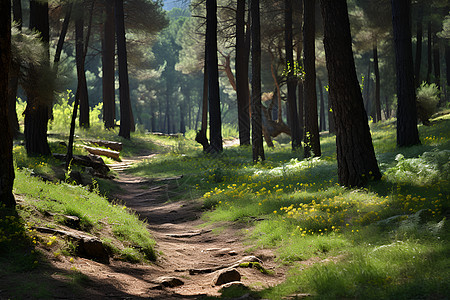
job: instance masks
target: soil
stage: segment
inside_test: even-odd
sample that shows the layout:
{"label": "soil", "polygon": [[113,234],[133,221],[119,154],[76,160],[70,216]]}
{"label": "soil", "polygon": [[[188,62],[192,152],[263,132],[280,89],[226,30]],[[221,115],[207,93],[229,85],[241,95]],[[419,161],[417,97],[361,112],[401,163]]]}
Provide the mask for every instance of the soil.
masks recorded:
{"label": "soil", "polygon": [[[128,159],[111,166],[119,174],[115,180],[122,190],[115,196],[147,222],[149,229],[157,244],[158,260],[151,264],[134,264],[117,260],[111,260],[110,264],[103,264],[84,258],[75,258],[71,261],[65,256],[56,257],[49,255],[44,280],[48,280],[53,288],[51,298],[80,299],[118,298],[123,299],[145,298],[158,299],[197,299],[206,296],[219,297],[221,287],[214,285],[213,280],[221,270],[233,265],[244,257],[254,255],[262,261],[262,266],[268,270],[270,274],[264,274],[254,268],[237,268],[241,276],[241,282],[247,287],[256,290],[276,285],[284,281],[286,268],[275,261],[275,255],[270,249],[249,250],[249,246],[244,244],[243,232],[245,224],[207,224],[202,218],[202,206],[201,202],[186,195],[180,195],[175,192],[178,182],[177,177],[167,180],[150,180],[126,174],[124,170],[137,161],[144,159],[151,159],[152,155]],[[175,287],[162,287],[154,281],[161,276],[179,278],[185,284]],[[71,269],[81,272],[79,278],[70,277],[72,281],[78,280],[74,287],[67,291],[67,279]],[[29,274],[26,276],[41,276],[37,274]],[[170,200],[175,198],[184,200]],[[0,288],[0,300],[2,295]]]}

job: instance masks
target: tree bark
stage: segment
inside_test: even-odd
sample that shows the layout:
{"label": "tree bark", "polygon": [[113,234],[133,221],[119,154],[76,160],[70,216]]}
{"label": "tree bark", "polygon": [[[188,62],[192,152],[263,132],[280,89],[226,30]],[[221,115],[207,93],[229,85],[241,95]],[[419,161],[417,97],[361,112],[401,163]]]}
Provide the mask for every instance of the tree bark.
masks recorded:
{"label": "tree bark", "polygon": [[262,128],[261,89],[261,51],[260,28],[260,13],[259,0],[250,0],[251,22],[251,40],[252,74],[251,87],[252,85],[251,100],[251,109],[252,113],[251,117],[252,127],[252,152],[253,162],[264,161],[265,159],[263,144]]}
{"label": "tree bark", "polygon": [[221,128],[222,124],[221,119],[220,103],[219,88],[218,62],[217,53],[217,0],[207,0],[206,4],[207,14],[207,23],[206,44],[208,71],[208,96],[210,123],[210,151],[214,153],[219,153],[223,151],[222,137]]}
{"label": "tree bark", "polygon": [[167,126],[166,129],[166,133],[172,133],[171,131],[170,104],[171,101],[170,101],[172,94],[172,89],[171,82],[170,80],[166,80],[166,110],[165,114],[166,118],[166,122],[165,126]]}
{"label": "tree bark", "polygon": [[190,99],[190,91],[188,87],[183,85],[182,89],[183,95],[183,100],[181,100],[179,105],[180,109],[180,131],[184,136],[186,132],[186,126],[185,115],[187,111],[188,113],[188,122],[190,122],[190,115],[189,108],[186,112],[186,107],[188,102],[192,101]]}
{"label": "tree bark", "polygon": [[103,102],[103,119],[106,129],[114,128],[115,124],[115,72],[114,58],[115,52],[115,33],[114,29],[115,25],[114,20],[114,4],[109,0],[104,0],[105,12],[105,17],[103,27],[102,50],[102,80]]}
{"label": "tree bark", "polygon": [[[300,138],[303,139],[304,133],[304,84],[303,80],[298,80],[298,118],[299,126]],[[303,60],[302,56],[303,48],[303,31],[302,31],[304,11],[303,9],[304,5],[303,0],[299,0],[298,2],[299,16],[299,20],[298,18],[300,32],[299,37],[297,53],[297,60],[299,68],[303,68]]]}
{"label": "tree bark", "polygon": [[77,3],[76,6],[75,32],[76,48],[76,61],[78,84],[77,88],[77,92],[79,96],[79,108],[80,112],[79,121],[79,126],[83,128],[90,128],[89,115],[89,105],[88,92],[85,72],[84,59],[83,60],[84,54],[84,8],[81,3]]}
{"label": "tree bark", "polygon": [[422,48],[423,26],[423,5],[419,1],[418,14],[417,24],[416,35],[416,45],[415,66],[415,84],[416,88],[420,86],[421,83],[420,78],[421,63],[422,53]]}
{"label": "tree bark", "polygon": [[426,81],[429,85],[431,83],[432,63],[432,22],[430,21],[428,21],[427,32],[427,72]]}
{"label": "tree bark", "polygon": [[410,0],[391,0],[392,6],[394,40],[396,63],[398,105],[397,112],[397,145],[401,147],[406,146],[410,146],[420,144],[417,126],[417,115],[413,65],[412,54],[411,32],[410,27]]}
{"label": "tree bark", "polygon": [[324,43],[329,81],[329,89],[336,126],[336,140],[339,184],[349,187],[364,185],[370,178],[381,179],[381,174],[378,168],[370,133],[367,116],[364,109],[364,105],[355,67],[352,49],[352,44],[346,0],[320,0],[324,25]]}
{"label": "tree bark", "polygon": [[440,56],[439,41],[436,30],[433,33],[433,50],[434,76],[434,81],[439,89],[441,85],[440,80]]}
{"label": "tree bark", "polygon": [[[2,70],[0,73],[0,120],[7,120],[8,114],[8,94],[9,72],[11,61],[11,1],[0,1],[0,70]],[[0,205],[4,205],[8,207],[15,207],[16,204],[12,190],[15,176],[14,171],[12,147],[13,149],[13,142],[10,129],[9,128],[9,122],[1,122],[0,127],[0,135],[2,138],[2,144],[0,148]]]}
{"label": "tree bark", "polygon": [[206,134],[207,130],[208,122],[208,72],[207,49],[207,43],[205,37],[205,50],[204,54],[205,56],[203,80],[203,90],[201,106],[199,108],[198,117],[201,111],[201,129],[197,132],[195,140],[202,145],[204,153],[209,150],[209,142]]}
{"label": "tree bark", "polygon": [[364,85],[363,90],[365,93],[365,103],[364,101],[366,113],[369,116],[373,115],[372,114],[372,102],[370,98],[370,93],[371,73],[371,66],[370,55],[369,57],[367,74]]}
{"label": "tree bark", "polygon": [[295,72],[293,54],[293,23],[292,18],[293,4],[292,0],[285,0],[285,44],[286,58],[287,80],[287,102],[289,106],[290,123],[291,131],[291,136],[292,150],[295,151],[299,150],[301,147],[301,140],[299,124],[298,117],[298,113],[296,96],[297,80]]}
{"label": "tree bark", "polygon": [[320,122],[319,131],[325,131],[326,129],[325,110],[324,98],[323,91],[322,81],[321,81],[320,77],[317,77],[319,93],[320,95]]}
{"label": "tree bark", "polygon": [[332,134],[336,133],[334,117],[334,114],[332,108],[332,103],[330,94],[328,92],[328,119],[329,133]]}
{"label": "tree bark", "polygon": [[[32,86],[37,84],[40,76],[39,71],[37,66],[30,66],[30,72],[29,82],[30,88],[26,88],[27,100],[27,106],[25,110],[25,129],[24,131],[27,154],[32,155],[48,155],[51,153],[47,138],[47,130],[50,106],[52,99],[47,99],[50,95],[41,91],[41,95],[38,95],[38,86]],[[44,44],[48,50],[49,36],[48,7],[48,3],[32,0],[30,2],[30,18],[29,29],[40,32],[40,36]],[[47,51],[47,55],[45,64],[49,65],[49,55]]]}
{"label": "tree bark", "polygon": [[305,133],[304,142],[305,140],[304,155],[306,158],[311,156],[311,149],[315,157],[321,156],[320,140],[318,124],[317,99],[316,84],[315,55],[315,1],[304,1],[304,56],[305,78],[304,86],[305,94]]}
{"label": "tree bark", "polygon": [[65,38],[67,33],[71,15],[72,11],[73,3],[72,2],[68,4],[67,3],[66,11],[59,38],[57,44],[55,52],[54,61],[54,65],[55,73],[57,73],[58,69],[58,65],[60,61],[60,57],[62,52]]}
{"label": "tree bark", "polygon": [[127,56],[124,19],[123,0],[115,0],[115,8],[114,6],[117,43],[118,66],[119,70],[119,85],[120,107],[120,125],[119,136],[120,136],[126,139],[130,139],[131,126],[132,122],[131,118],[132,114],[131,108],[128,75]]}
{"label": "tree bark", "polygon": [[375,102],[376,114],[376,118],[375,122],[377,122],[381,121],[382,117],[381,116],[381,109],[380,88],[380,80],[379,67],[378,52],[377,43],[375,40],[373,48],[374,68],[375,82]]}
{"label": "tree bark", "polygon": [[250,145],[250,127],[249,104],[248,74],[248,56],[245,44],[246,44],[245,37],[245,0],[237,0],[236,21],[236,61],[235,65],[236,83],[237,102],[238,110],[238,118],[239,138],[241,146]]}
{"label": "tree bark", "polygon": [[390,108],[388,98],[388,96],[385,96],[385,100],[386,112],[386,119],[389,119],[390,117]]}
{"label": "tree bark", "polygon": [[[450,87],[450,45],[446,44],[445,47],[445,55],[446,73],[446,78],[447,86]],[[447,101],[448,103],[448,97],[446,97]],[[448,87],[447,89],[446,88],[448,94]]]}

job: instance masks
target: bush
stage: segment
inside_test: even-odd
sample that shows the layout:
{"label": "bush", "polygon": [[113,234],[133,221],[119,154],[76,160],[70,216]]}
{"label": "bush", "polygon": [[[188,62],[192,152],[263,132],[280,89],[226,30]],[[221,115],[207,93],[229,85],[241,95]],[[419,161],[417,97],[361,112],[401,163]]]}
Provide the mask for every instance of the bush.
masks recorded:
{"label": "bush", "polygon": [[437,151],[425,152],[417,158],[404,158],[403,154],[398,154],[395,158],[397,162],[396,166],[388,169],[384,174],[393,181],[413,184],[418,185],[423,185],[432,184],[441,181],[446,181],[450,180],[450,162],[449,164],[450,156],[450,150],[443,150],[441,151]]}
{"label": "bush", "polygon": [[417,110],[418,119],[425,125],[429,125],[429,120],[436,111],[439,100],[439,88],[434,84],[426,84],[424,81],[417,90],[416,100]]}

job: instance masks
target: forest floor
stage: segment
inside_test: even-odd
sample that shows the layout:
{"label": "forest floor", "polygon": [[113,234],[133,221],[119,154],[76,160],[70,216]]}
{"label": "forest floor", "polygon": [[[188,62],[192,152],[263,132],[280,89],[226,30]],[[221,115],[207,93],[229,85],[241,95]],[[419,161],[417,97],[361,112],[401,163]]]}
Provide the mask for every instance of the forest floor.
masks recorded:
{"label": "forest floor", "polygon": [[[148,179],[127,174],[125,170],[131,165],[145,159],[151,159],[152,155],[124,159],[122,162],[110,166],[119,174],[115,180],[121,191],[113,197],[134,211],[148,224],[148,228],[156,241],[157,261],[150,264],[139,263],[135,264],[112,259],[109,265],[78,257],[73,259],[49,257],[52,267],[62,270],[77,270],[87,278],[76,292],[78,298],[115,298],[192,299],[207,297],[219,297],[221,287],[214,284],[214,280],[219,272],[239,263],[243,259],[250,256],[256,256],[269,274],[265,274],[254,268],[237,267],[242,283],[253,290],[265,288],[284,282],[287,267],[276,262],[274,253],[268,249],[249,251],[250,246],[244,244],[241,238],[246,224],[222,224],[208,225],[202,218],[202,203],[195,199],[190,199],[189,195],[178,195],[177,198],[186,200],[171,201],[169,197],[177,187],[177,178],[161,179]],[[182,285],[174,287],[162,287],[157,283],[160,277],[173,277],[183,281]],[[56,294],[63,298],[71,298],[62,290]],[[247,299],[254,299],[247,295]]]}

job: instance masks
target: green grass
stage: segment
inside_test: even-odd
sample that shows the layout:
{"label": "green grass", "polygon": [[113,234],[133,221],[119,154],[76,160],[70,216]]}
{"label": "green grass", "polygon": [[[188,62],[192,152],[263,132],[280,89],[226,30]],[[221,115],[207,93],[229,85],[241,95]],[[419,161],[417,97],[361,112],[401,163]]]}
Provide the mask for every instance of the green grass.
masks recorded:
{"label": "green grass", "polygon": [[[148,231],[145,224],[134,214],[123,205],[111,203],[104,197],[100,195],[95,191],[91,192],[88,188],[80,186],[75,186],[64,183],[47,183],[22,171],[17,171],[14,189],[15,193],[23,195],[25,203],[21,205],[18,210],[23,219],[27,219],[27,227],[40,226],[44,226],[49,224],[40,224],[41,220],[29,212],[35,209],[42,213],[49,212],[75,216],[80,218],[81,229],[90,233],[99,235],[100,238],[105,237],[105,228],[110,227],[113,235],[122,242],[124,246],[120,248],[115,247],[111,244],[112,249],[118,249],[117,255],[125,258],[130,257],[130,251],[125,249],[135,247],[141,249],[134,252],[135,258],[132,260],[137,260],[148,259],[153,260],[157,257],[153,248],[155,244]],[[109,240],[104,240],[107,244]]]}
{"label": "green grass", "polygon": [[[275,248],[279,262],[291,266],[291,271],[285,283],[259,292],[263,298],[276,299],[295,293],[309,293],[320,299],[353,298],[384,299],[444,299],[450,286],[449,261],[450,256],[448,218],[450,210],[449,154],[450,150],[450,116],[447,112],[432,120],[432,126],[418,126],[422,145],[406,148],[396,148],[395,119],[371,125],[373,143],[383,178],[360,189],[347,189],[337,185],[337,171],[335,137],[329,134],[321,136],[322,158],[302,160],[302,153],[292,153],[286,137],[277,138],[275,150],[266,148],[266,161],[254,165],[250,147],[232,147],[217,155],[204,154],[193,140],[194,132],[188,132],[185,137],[176,139],[140,133],[133,134],[131,141],[124,141],[124,156],[157,151],[163,153],[128,170],[131,174],[153,178],[170,177],[183,175],[178,188],[182,193],[189,192],[190,197],[203,199],[205,211],[204,218],[207,223],[221,225],[236,221],[244,224],[246,242],[260,248]],[[97,194],[92,194],[98,203],[105,203],[105,207],[86,210],[91,194],[79,187],[74,188],[65,184],[46,186],[36,179],[25,177],[32,185],[21,190],[29,194],[27,200],[40,210],[50,209],[59,212],[68,212],[82,217],[85,228],[92,232],[101,231],[101,220],[108,218],[109,223],[126,224],[126,219],[110,216],[127,210],[109,203]],[[136,244],[153,245],[144,236],[133,231],[140,224],[113,229],[114,235],[124,241],[123,257],[132,260],[136,255]],[[54,165],[44,159],[22,158],[16,158],[18,167],[50,172]],[[97,138],[122,141],[115,131],[96,130],[96,125],[91,130],[79,131],[80,139]],[[230,125],[225,131],[227,136],[236,136],[235,130]],[[29,176],[24,172],[18,172],[18,176]]]}
{"label": "green grass", "polygon": [[[443,298],[450,283],[449,265],[448,218],[450,210],[450,167],[449,162],[450,144],[450,114],[432,120],[433,126],[419,126],[422,145],[406,148],[397,148],[395,141],[395,120],[371,125],[373,141],[377,157],[383,176],[382,180],[369,183],[364,189],[346,189],[337,184],[337,170],[334,135],[321,136],[323,155],[320,159],[301,160],[301,153],[291,153],[289,144],[276,143],[276,149],[266,149],[267,161],[254,165],[251,160],[251,148],[228,148],[220,155],[206,155],[196,150],[191,150],[163,155],[155,160],[145,162],[131,169],[130,173],[151,177],[167,177],[184,174],[182,181],[185,190],[196,190],[191,194],[201,196],[207,210],[203,218],[209,223],[241,222],[250,225],[245,231],[248,242],[258,247],[277,248],[279,262],[292,266],[291,276],[281,285],[261,292],[262,297],[276,299],[295,293],[311,293],[321,299],[350,298],[389,299],[406,299],[426,297]],[[313,263],[311,267],[299,267],[298,261],[318,260],[323,262]]]}

